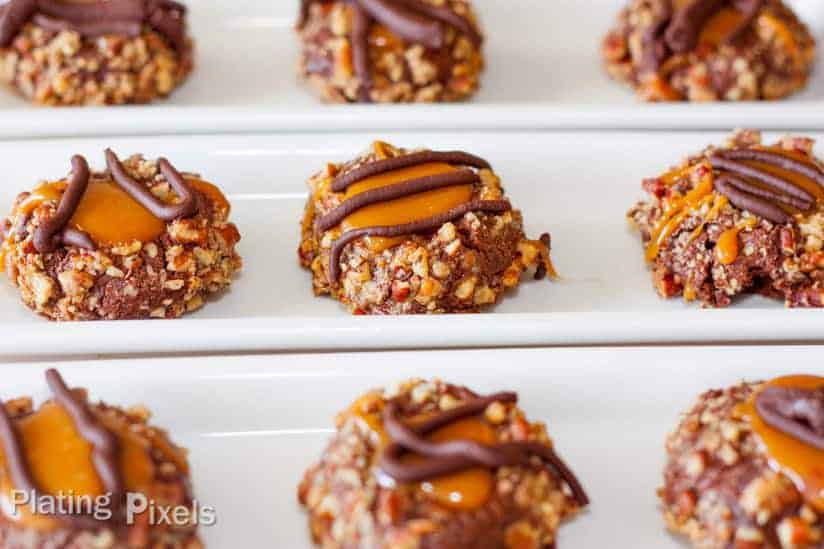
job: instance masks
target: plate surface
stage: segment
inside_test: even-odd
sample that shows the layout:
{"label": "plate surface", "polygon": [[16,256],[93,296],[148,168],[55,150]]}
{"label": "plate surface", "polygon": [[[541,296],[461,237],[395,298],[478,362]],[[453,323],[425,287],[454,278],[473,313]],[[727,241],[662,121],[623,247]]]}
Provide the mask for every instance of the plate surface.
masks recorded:
{"label": "plate surface", "polygon": [[[662,301],[654,291],[638,237],[626,224],[623,213],[641,197],[640,182],[645,177],[657,175],[686,155],[727,137],[724,133],[551,133],[353,134],[143,138],[132,138],[10,143],[0,146],[0,165],[4,166],[4,184],[0,189],[0,211],[7,212],[15,196],[43,178],[59,178],[67,173],[71,154],[85,154],[93,168],[103,167],[102,150],[109,145],[123,157],[139,151],[150,157],[165,155],[181,170],[198,172],[224,189],[233,205],[232,217],[243,236],[239,249],[246,265],[230,290],[193,315],[170,321],[71,323],[53,324],[35,316],[21,304],[15,288],[0,275],[0,331],[14,336],[0,338],[0,355],[222,351],[318,349],[431,348],[463,346],[487,346],[738,341],[822,341],[820,310],[785,310],[781,303],[756,296],[744,298],[726,310],[703,310],[676,300]],[[309,273],[300,268],[296,255],[300,220],[306,196],[304,180],[331,160],[348,160],[378,137],[398,145],[446,150],[465,149],[488,159],[501,177],[514,206],[523,210],[528,236],[551,232],[554,262],[562,278],[557,282],[527,280],[489,313],[477,315],[405,318],[351,316],[336,301],[313,297]]]}
{"label": "plate surface", "polygon": [[[388,129],[615,128],[729,128],[745,126],[824,129],[824,71],[818,71],[805,92],[783,103],[702,105],[640,105],[631,91],[609,80],[602,69],[599,53],[601,39],[627,0],[520,0],[515,4],[493,0],[475,0],[487,32],[486,50],[488,65],[481,93],[470,103],[460,105],[366,106],[320,106],[315,97],[298,83],[295,76],[299,43],[292,29],[297,11],[296,0],[221,2],[217,0],[191,0],[191,23],[197,43],[197,68],[190,81],[167,101],[148,106],[99,109],[37,109],[6,90],[0,90],[0,137],[200,133],[292,130]],[[824,5],[818,0],[789,0],[819,36],[824,36]]]}
{"label": "plate surface", "polygon": [[[393,353],[185,358],[60,364],[59,368],[70,385],[89,387],[92,398],[122,405],[145,403],[154,413],[153,422],[168,429],[174,440],[189,448],[198,502],[216,508],[217,524],[203,530],[208,547],[309,549],[307,523],[296,502],[296,487],[305,469],[319,456],[332,431],[334,415],[366,390],[411,377],[439,377],[487,393],[505,389],[519,391],[520,402],[530,419],[546,422],[559,452],[583,482],[593,502],[588,511],[561,528],[559,548],[596,549],[606,547],[662,549],[684,547],[665,532],[655,492],[661,481],[665,437],[701,392],[716,387],[799,372],[800,364],[820,364],[820,354],[816,348],[792,347],[658,348],[640,349],[578,349]],[[41,372],[51,364],[4,365],[3,399],[33,393],[37,401],[48,396]]]}

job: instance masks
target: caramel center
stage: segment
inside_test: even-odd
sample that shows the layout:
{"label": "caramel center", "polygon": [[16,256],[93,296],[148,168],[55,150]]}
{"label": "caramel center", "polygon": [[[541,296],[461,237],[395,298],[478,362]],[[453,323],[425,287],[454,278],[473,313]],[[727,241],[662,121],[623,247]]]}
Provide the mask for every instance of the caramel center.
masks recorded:
{"label": "caramel center", "polygon": [[[770,459],[770,465],[785,474],[793,480],[808,503],[820,512],[824,512],[824,451],[807,444],[802,441],[767,424],[758,413],[754,404],[757,393],[738,407],[739,415],[749,419],[753,432],[757,435]],[[799,375],[779,378],[766,383],[764,387],[774,386],[813,390],[824,387],[824,377]]]}
{"label": "caramel center", "polygon": [[[93,446],[78,433],[71,417],[62,407],[51,400],[33,413],[14,421],[19,435],[22,449],[33,478],[41,493],[68,497],[97,496],[104,494],[104,487],[96,471],[92,458]],[[154,469],[146,447],[132,434],[118,427],[107,417],[101,415],[100,420],[117,436],[120,446],[120,465],[126,490],[136,491],[144,489],[154,477]],[[20,522],[45,529],[54,527],[54,521],[42,515],[31,515],[28,506],[18,508]],[[9,493],[13,487],[7,472],[1,484],[3,493]]]}
{"label": "caramel center", "polygon": [[743,21],[744,17],[740,11],[730,7],[725,7],[716,12],[705,24],[699,36],[699,45],[704,45],[714,47],[722,43],[726,37],[730,35]]}
{"label": "caramel center", "polygon": [[[457,185],[424,192],[367,206],[346,217],[341,225],[343,231],[367,227],[400,225],[422,220],[448,211],[471,200],[473,185]],[[454,171],[457,169],[445,163],[428,163],[380,174],[363,180],[350,186],[345,193],[346,200],[366,191],[428,176]],[[374,251],[379,252],[403,242],[405,237],[387,238],[369,236],[366,244]]]}
{"label": "caramel center", "polygon": [[[458,510],[476,509],[486,502],[493,488],[494,478],[492,471],[483,467],[473,467],[465,470],[418,483],[418,489],[429,497],[443,506]],[[478,418],[464,418],[435,431],[427,437],[430,441],[439,443],[457,440],[470,440],[486,445],[491,445],[497,442],[496,432],[486,423]],[[403,458],[413,463],[425,459],[417,455],[411,454]]]}
{"label": "caramel center", "polygon": [[[102,246],[114,246],[134,241],[149,242],[160,236],[166,229],[166,222],[156,217],[148,210],[112,181],[91,180],[77,209],[69,222],[69,226],[87,233],[96,244]],[[18,208],[21,213],[28,214],[45,201],[59,201],[66,187],[66,181],[40,184]],[[229,204],[222,192],[214,185],[198,179],[186,179],[192,188],[214,203],[215,208],[229,210]]]}

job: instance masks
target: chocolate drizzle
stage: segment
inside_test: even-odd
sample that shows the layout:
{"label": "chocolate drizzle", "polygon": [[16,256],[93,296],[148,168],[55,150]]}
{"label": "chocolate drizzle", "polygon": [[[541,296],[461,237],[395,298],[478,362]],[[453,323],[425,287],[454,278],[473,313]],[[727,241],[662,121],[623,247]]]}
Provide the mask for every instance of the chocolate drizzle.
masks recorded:
{"label": "chocolate drizzle", "polygon": [[[795,183],[759,168],[738,161],[749,160],[768,164],[802,176],[824,189],[824,173],[816,167],[796,160],[778,153],[764,150],[743,148],[719,151],[709,156],[709,160],[714,169],[722,172],[715,182],[715,189],[727,197],[733,205],[756,214],[775,223],[784,224],[793,219],[776,204],[784,204],[802,211],[809,211],[815,206],[816,200],[815,196]],[[757,181],[761,186],[755,185],[741,176]]]}
{"label": "chocolate drizzle", "polygon": [[[33,238],[35,249],[41,253],[53,252],[62,245],[66,245],[93,250],[97,248],[87,233],[66,226],[77,209],[88,186],[90,175],[88,165],[84,157],[76,154],[72,159],[72,176],[65,191],[61,196],[55,214],[36,228]],[[165,204],[156,197],[141,183],[130,177],[113,151],[108,148],[105,152],[108,167],[115,182],[136,201],[161,220],[169,221],[194,215],[198,208],[195,192],[182,176],[165,158],[158,159],[158,164],[160,171],[180,198],[179,204]]]}
{"label": "chocolate drizzle", "polygon": [[445,223],[455,220],[472,211],[499,213],[511,210],[511,204],[506,200],[474,200],[456,207],[446,212],[424,219],[401,225],[367,227],[344,232],[333,244],[330,253],[330,259],[329,272],[332,283],[336,284],[340,273],[340,258],[345,247],[354,240],[367,236],[382,237],[394,237],[431,231],[436,229]]}
{"label": "chocolate drizzle", "polygon": [[[442,48],[445,44],[446,37],[444,25],[450,26],[467,36],[477,48],[482,41],[482,37],[476,27],[466,19],[445,6],[435,6],[419,0],[347,0],[352,10],[353,20],[351,37],[354,72],[360,81],[359,100],[363,102],[369,102],[372,79],[369,66],[368,35],[373,22],[378,22],[403,39],[412,43],[420,44],[429,49],[436,50]],[[320,0],[301,0],[300,11],[297,26],[301,30],[307,21],[311,4]]]}
{"label": "chocolate drizzle", "polygon": [[119,502],[125,496],[123,481],[118,463],[119,455],[119,444],[117,439],[111,432],[101,425],[85,403],[76,397],[67,386],[57,370],[49,369],[46,373],[46,381],[57,403],[61,405],[71,417],[81,437],[93,446],[92,459],[96,471],[105,489],[111,495],[113,502]]}
{"label": "chocolate drizzle", "polygon": [[106,149],[105,154],[107,166],[110,171],[115,182],[135,200],[148,210],[156,217],[165,221],[171,221],[193,215],[197,210],[197,204],[194,191],[185,180],[165,158],[159,158],[158,163],[160,171],[180,198],[180,202],[176,204],[166,204],[153,195],[145,186],[128,175],[115,153],[110,149]]}
{"label": "chocolate drizzle", "polygon": [[[569,468],[548,445],[534,441],[505,442],[492,445],[485,445],[469,440],[457,440],[439,443],[431,442],[422,437],[440,428],[459,420],[480,414],[492,403],[517,403],[517,393],[503,392],[484,397],[477,397],[463,405],[444,412],[413,427],[408,426],[398,418],[398,403],[393,401],[387,403],[383,413],[384,427],[391,440],[380,458],[379,467],[383,472],[398,482],[419,482],[479,466],[494,468],[517,465],[530,466],[533,457],[537,457],[553,469],[567,485],[578,504],[584,506],[590,502],[581,484]],[[428,459],[419,463],[404,463],[401,458],[405,452],[413,452]]]}
{"label": "chocolate drizzle", "polygon": [[[337,225],[353,212],[370,205],[388,201],[423,192],[451,186],[473,184],[480,181],[480,176],[469,168],[419,178],[377,188],[357,194],[317,220],[315,230],[325,231]],[[352,241],[366,236],[383,237],[392,237],[429,232],[436,229],[445,223],[459,218],[471,211],[502,212],[512,209],[507,200],[472,200],[442,213],[423,219],[399,225],[367,227],[345,231],[331,247],[329,268],[330,280],[335,285],[340,274],[340,258],[345,247]],[[366,163],[335,178],[330,185],[333,192],[344,192],[352,185],[369,178],[393,171],[435,162],[485,169],[490,168],[490,164],[482,158],[460,151],[422,151]]]}
{"label": "chocolate drizzle", "polygon": [[94,244],[87,234],[66,226],[77,209],[89,183],[90,174],[87,162],[81,155],[74,155],[72,159],[72,174],[67,187],[61,197],[54,215],[48,220],[38,226],[33,235],[33,242],[36,249],[41,253],[52,252],[64,244],[87,249],[95,249]]}
{"label": "chocolate drizzle", "polygon": [[766,388],[758,394],[755,400],[756,409],[760,416],[768,425],[820,450],[824,450],[824,387],[815,390],[786,387],[772,386]]}
{"label": "chocolate drizzle", "polygon": [[7,47],[29,20],[47,30],[57,32],[66,30],[73,31],[85,36],[94,37],[109,34],[122,35],[130,37],[138,36],[142,31],[144,25],[148,25],[167,39],[180,52],[186,45],[184,16],[187,9],[181,4],[172,0],[103,0],[87,3],[69,2],[58,0],[10,0],[0,12],[0,47]]}
{"label": "chocolate drizzle", "polygon": [[642,65],[647,70],[658,70],[662,62],[671,54],[685,54],[697,48],[701,31],[709,20],[725,6],[731,5],[742,13],[743,17],[739,24],[722,38],[722,44],[730,44],[736,41],[752,24],[759,11],[763,6],[764,0],[693,0],[677,11],[673,9],[672,0],[663,0],[664,10],[656,19],[642,37],[643,54]]}
{"label": "chocolate drizzle", "polygon": [[[117,507],[123,502],[125,495],[119,464],[119,444],[117,438],[100,424],[85,402],[77,398],[66,385],[59,373],[52,368],[46,371],[47,383],[54,396],[54,401],[68,413],[81,437],[93,446],[92,461],[95,469],[106,491],[111,494],[112,501]],[[7,466],[15,489],[25,491],[37,498],[41,493],[29,467],[19,434],[0,401],[0,439],[2,443],[4,459]],[[103,522],[89,515],[79,513],[75,514],[55,514],[56,518],[72,526],[80,528],[97,528]]]}
{"label": "chocolate drizzle", "polygon": [[335,192],[343,192],[353,184],[373,176],[396,170],[433,162],[440,162],[455,165],[462,165],[475,167],[481,169],[490,169],[490,165],[487,161],[474,155],[459,151],[423,151],[380,160],[368,163],[334,178],[330,189]]}
{"label": "chocolate drizzle", "polygon": [[318,230],[325,231],[340,223],[344,218],[358,210],[372,204],[396,199],[418,193],[451,186],[477,183],[481,180],[477,173],[470,170],[461,170],[452,172],[428,176],[388,186],[376,188],[359,194],[347,200],[340,206],[320,218],[317,223]]}

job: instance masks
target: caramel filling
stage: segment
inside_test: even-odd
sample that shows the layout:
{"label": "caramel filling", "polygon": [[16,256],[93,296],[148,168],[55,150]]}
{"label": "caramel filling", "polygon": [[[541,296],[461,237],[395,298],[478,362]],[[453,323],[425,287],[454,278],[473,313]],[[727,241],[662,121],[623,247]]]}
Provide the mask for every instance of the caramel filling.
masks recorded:
{"label": "caramel filling", "polygon": [[[486,502],[493,488],[494,482],[493,472],[483,467],[473,467],[462,471],[418,483],[417,489],[441,505],[456,510],[469,510],[478,508]],[[497,443],[497,436],[494,430],[485,422],[477,418],[465,418],[438,429],[425,438],[431,441],[439,443],[457,440],[469,440],[488,445]],[[417,455],[409,454],[402,458],[412,463],[425,459]]]}
{"label": "caramel filling", "polygon": [[739,11],[730,7],[725,7],[716,12],[707,22],[704,26],[699,36],[699,46],[715,47],[721,44],[744,20],[744,15]]}
{"label": "caramel filling", "polygon": [[[494,487],[494,473],[483,467],[473,467],[468,469],[415,484],[415,490],[445,507],[456,510],[469,510],[478,508],[486,502]],[[490,425],[477,416],[456,421],[433,432],[426,437],[430,441],[439,443],[455,440],[469,440],[490,446],[498,442],[496,433]],[[371,430],[377,434],[380,440],[380,446],[376,455],[391,442],[384,429],[380,413],[363,413],[358,409],[360,400],[352,406],[352,411],[368,425]],[[411,463],[419,462],[425,458],[408,452],[401,459]],[[422,415],[408,419],[407,423],[411,425],[425,420],[432,416]]]}
{"label": "caramel filling", "polygon": [[[473,185],[457,185],[424,192],[367,206],[346,217],[341,225],[342,231],[378,226],[389,226],[409,223],[425,219],[446,212],[471,200],[473,189]],[[445,163],[428,163],[397,170],[370,177],[352,185],[346,190],[344,198],[346,200],[366,191],[429,176],[455,171],[457,169]],[[402,243],[407,237],[384,238],[368,236],[365,241],[372,251],[379,252]]]}
{"label": "caramel filling", "polygon": [[[92,460],[93,446],[78,433],[71,416],[59,405],[50,400],[34,413],[14,421],[26,460],[36,484],[42,494],[61,495],[68,497],[104,495],[104,487],[97,473]],[[99,416],[100,421],[117,436],[120,446],[120,465],[126,490],[134,491],[144,490],[154,477],[154,467],[149,456],[147,447],[133,434],[117,425],[107,416]],[[17,521],[38,529],[50,529],[57,526],[55,519],[44,515],[31,514],[29,505],[17,507]],[[8,495],[13,488],[7,470],[0,483],[0,491]],[[5,459],[2,467],[6,470]]]}
{"label": "caramel filling", "polygon": [[[159,237],[166,229],[166,222],[156,217],[115,183],[111,181],[91,180],[74,215],[69,222],[69,226],[87,233],[98,246],[114,246],[134,241],[149,242]],[[40,184],[18,207],[16,211],[24,215],[29,214],[46,201],[59,201],[66,187],[66,181]],[[186,179],[192,188],[214,203],[215,208],[229,210],[229,203],[223,194],[216,186],[198,179]]]}
{"label": "caramel filling", "polygon": [[[807,444],[792,436],[767,424],[759,415],[755,406],[756,393],[747,401],[739,405],[736,410],[738,416],[748,419],[753,431],[758,437],[770,459],[770,466],[791,478],[808,503],[820,512],[824,512],[824,451]],[[779,378],[766,383],[764,387],[772,386],[805,389],[816,389],[824,387],[824,377],[799,375]]]}

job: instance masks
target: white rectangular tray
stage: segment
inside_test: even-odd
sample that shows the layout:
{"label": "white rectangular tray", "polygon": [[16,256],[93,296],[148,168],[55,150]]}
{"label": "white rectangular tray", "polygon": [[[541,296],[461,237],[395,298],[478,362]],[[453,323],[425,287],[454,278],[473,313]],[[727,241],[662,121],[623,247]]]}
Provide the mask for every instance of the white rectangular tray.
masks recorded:
{"label": "white rectangular tray", "polygon": [[[196,70],[191,79],[167,101],[148,106],[95,109],[49,109],[28,107],[24,100],[0,88],[0,137],[199,133],[298,130],[452,129],[609,128],[729,128],[747,125],[765,128],[824,128],[824,71],[819,70],[805,92],[786,102],[754,104],[702,104],[642,105],[630,90],[609,80],[601,67],[600,41],[627,0],[519,0],[515,3],[498,0],[475,0],[486,29],[487,72],[483,79],[483,91],[472,101],[462,105],[364,106],[321,106],[313,95],[298,83],[295,75],[299,46],[292,28],[297,11],[297,0],[223,2],[218,0],[191,0],[191,22],[197,43]],[[818,0],[789,0],[820,37],[824,37],[824,5]]]}
{"label": "white rectangular tray", "polygon": [[[174,439],[190,449],[195,494],[200,504],[216,507],[217,525],[201,529],[209,549],[268,548],[309,549],[307,522],[296,501],[296,487],[305,469],[318,458],[332,432],[334,415],[365,390],[411,377],[439,377],[486,393],[505,389],[519,391],[520,403],[530,419],[545,421],[560,453],[580,478],[592,500],[591,508],[561,528],[559,549],[641,548],[672,549],[684,547],[664,530],[655,493],[662,481],[665,437],[701,391],[740,382],[800,372],[804,365],[820,363],[820,350],[812,347],[778,347],[583,349],[474,351],[185,358],[58,364],[69,385],[89,387],[92,398],[120,405],[144,403],[154,412],[154,423],[167,428]],[[52,364],[3,365],[2,399],[31,393],[39,400],[48,397],[41,371]]]}
{"label": "white rectangular tray", "polygon": [[[103,167],[102,150],[109,145],[124,156],[136,152],[168,156],[179,169],[198,172],[224,189],[233,205],[232,217],[243,236],[238,248],[246,266],[229,291],[199,311],[182,319],[54,324],[37,317],[21,304],[15,288],[0,274],[0,356],[66,355],[70,354],[347,349],[690,342],[824,341],[821,310],[786,310],[781,303],[753,295],[724,310],[703,310],[675,299],[662,301],[653,289],[637,234],[625,223],[624,212],[642,196],[641,178],[657,175],[684,156],[725,138],[726,133],[551,133],[351,134],[90,139],[0,144],[0,163],[4,170],[0,209],[7,213],[15,196],[41,179],[61,177],[69,171],[69,157],[76,152],[86,155],[93,168]],[[513,205],[523,211],[528,235],[552,233],[554,263],[562,278],[556,282],[527,280],[490,312],[476,315],[404,317],[351,317],[338,302],[313,296],[309,272],[301,269],[296,258],[300,220],[306,196],[304,180],[329,161],[350,159],[377,137],[402,146],[468,150],[488,159],[501,177]]]}

